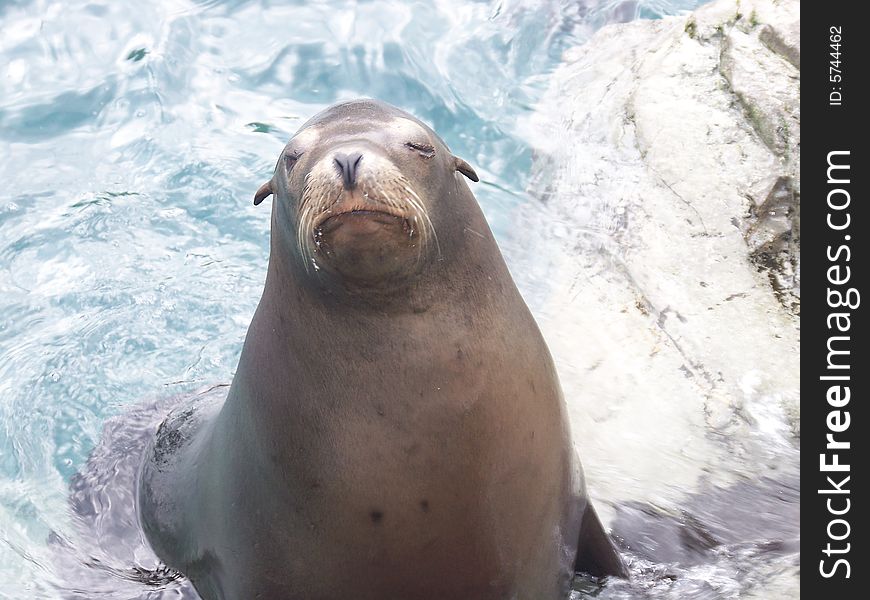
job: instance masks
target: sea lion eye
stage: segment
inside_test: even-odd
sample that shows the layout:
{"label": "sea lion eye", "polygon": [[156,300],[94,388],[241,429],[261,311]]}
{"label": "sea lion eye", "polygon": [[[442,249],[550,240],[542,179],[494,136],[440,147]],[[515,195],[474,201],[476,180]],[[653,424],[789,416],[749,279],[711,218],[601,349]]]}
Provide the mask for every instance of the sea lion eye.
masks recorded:
{"label": "sea lion eye", "polygon": [[287,153],[284,156],[285,166],[287,171],[289,172],[303,153],[293,151],[295,152]]}
{"label": "sea lion eye", "polygon": [[419,153],[422,157],[427,159],[432,158],[435,154],[435,150],[434,146],[425,143],[407,142],[405,146]]}

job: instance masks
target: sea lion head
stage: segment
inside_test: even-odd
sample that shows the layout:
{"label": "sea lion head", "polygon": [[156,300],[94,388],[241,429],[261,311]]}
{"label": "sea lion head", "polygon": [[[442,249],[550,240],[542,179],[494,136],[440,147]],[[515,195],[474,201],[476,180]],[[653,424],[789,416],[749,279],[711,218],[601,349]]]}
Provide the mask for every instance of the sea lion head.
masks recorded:
{"label": "sea lion head", "polygon": [[438,226],[445,221],[439,215],[450,208],[443,205],[445,198],[456,195],[459,173],[477,182],[475,171],[463,160],[452,155],[443,141],[428,127],[410,115],[392,106],[374,100],[361,100],[335,105],[318,114],[303,125],[282,151],[272,178],[256,192],[254,205],[274,193],[273,234],[294,242],[283,246],[309,276],[332,278],[355,288],[384,288],[407,282],[441,257]]}

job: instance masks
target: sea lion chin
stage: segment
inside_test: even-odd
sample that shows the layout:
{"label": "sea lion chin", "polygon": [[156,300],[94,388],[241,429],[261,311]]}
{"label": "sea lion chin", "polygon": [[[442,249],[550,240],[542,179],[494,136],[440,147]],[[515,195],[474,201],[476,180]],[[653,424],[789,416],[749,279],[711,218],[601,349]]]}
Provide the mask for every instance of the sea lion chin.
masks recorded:
{"label": "sea lion chin", "polygon": [[316,266],[332,271],[347,282],[361,286],[370,285],[386,286],[389,282],[396,283],[408,279],[417,272],[421,260],[419,236],[415,236],[413,225],[405,217],[382,212],[362,209],[345,212],[328,218],[315,231],[314,236],[317,249]]}

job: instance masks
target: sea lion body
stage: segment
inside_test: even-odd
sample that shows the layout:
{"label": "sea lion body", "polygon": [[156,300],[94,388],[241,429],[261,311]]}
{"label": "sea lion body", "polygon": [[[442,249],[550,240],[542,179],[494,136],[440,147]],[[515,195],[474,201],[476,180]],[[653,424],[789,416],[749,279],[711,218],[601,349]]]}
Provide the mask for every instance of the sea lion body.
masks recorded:
{"label": "sea lion body", "polygon": [[434,132],[402,111],[372,100],[335,105],[303,126],[284,151],[271,181],[258,192],[258,200],[273,192],[271,253],[264,293],[249,328],[237,371],[225,400],[212,396],[175,411],[161,426],[140,474],[139,513],[150,543],[166,563],[188,575],[203,598],[334,599],[554,599],[567,597],[576,557],[595,574],[620,573],[622,567],[587,500],[582,473],[571,443],[564,404],[550,354],[534,321],[515,286],[478,205],[460,174],[476,177],[466,163],[452,156]]}

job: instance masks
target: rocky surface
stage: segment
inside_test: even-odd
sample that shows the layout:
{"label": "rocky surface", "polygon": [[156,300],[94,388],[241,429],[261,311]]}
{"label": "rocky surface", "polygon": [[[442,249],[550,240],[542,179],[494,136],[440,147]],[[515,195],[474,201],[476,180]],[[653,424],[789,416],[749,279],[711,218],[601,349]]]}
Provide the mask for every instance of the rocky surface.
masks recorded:
{"label": "rocky surface", "polygon": [[800,218],[799,3],[795,0],[718,0],[686,16],[606,27],[584,45],[569,52],[532,117],[520,126],[538,148],[532,191],[544,209],[521,215],[533,227],[552,232],[529,256],[554,257],[544,267],[552,274],[549,287],[531,300],[560,369],[579,447],[584,452],[591,485],[602,498],[670,502],[704,480],[722,480],[796,466],[800,425],[799,406]]}
{"label": "rocky surface", "polygon": [[[800,166],[800,81],[799,2],[795,0],[718,0],[686,16],[605,27],[585,44],[569,52],[531,118],[519,126],[537,149],[531,193],[540,200],[540,210],[523,209],[521,235],[530,230],[547,232],[516,252],[527,258],[514,268],[517,280],[540,281],[542,269],[549,274],[548,285],[536,288],[530,299],[555,358],[572,418],[572,426],[593,493],[607,518],[614,514],[608,509],[634,500],[680,514],[690,496],[761,478],[779,481],[796,476],[799,462]],[[799,557],[789,553],[783,567],[771,567],[758,580],[770,582],[752,592],[783,597],[797,594]]]}

